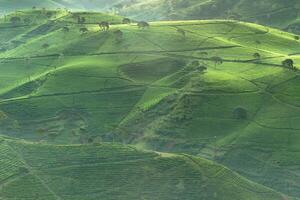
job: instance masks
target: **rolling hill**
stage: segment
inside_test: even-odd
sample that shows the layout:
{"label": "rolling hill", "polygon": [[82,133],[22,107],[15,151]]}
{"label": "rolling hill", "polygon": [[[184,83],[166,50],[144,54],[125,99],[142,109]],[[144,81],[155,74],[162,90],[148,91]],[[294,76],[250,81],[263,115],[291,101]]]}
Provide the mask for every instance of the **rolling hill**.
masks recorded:
{"label": "rolling hill", "polygon": [[279,28],[291,31],[291,32],[300,33],[300,27],[299,21],[300,5],[298,0],[257,0],[252,1],[246,0],[169,0],[137,0],[130,3],[125,1],[118,4],[115,7],[119,10],[120,14],[133,17],[137,19],[152,20],[184,20],[211,19],[234,19],[242,21],[254,22]]}
{"label": "rolling hill", "polygon": [[107,144],[59,146],[31,143],[6,139],[1,139],[0,150],[1,157],[0,162],[0,196],[4,199],[14,199],[18,200],[35,199],[93,200],[98,199],[111,200],[115,199],[124,200],[130,199],[137,200],[143,199],[164,200],[174,199],[203,200],[211,199],[220,200],[233,199],[270,200],[281,200],[284,196],[267,188],[249,181],[232,172],[224,167],[203,159],[182,155],[168,154],[139,151],[131,147]]}
{"label": "rolling hill", "polygon": [[19,10],[30,9],[33,7],[53,9],[60,8],[66,8],[72,10],[97,11],[119,13],[120,15],[130,17],[136,20],[146,20],[150,21],[165,20],[194,20],[217,19],[233,19],[242,21],[253,22],[278,28],[291,32],[300,34],[300,21],[299,17],[300,9],[300,3],[296,0],[256,0],[252,1],[246,0],[164,0],[89,0],[82,1],[76,0],[47,0],[43,1],[31,0],[24,0],[21,2],[14,0],[0,0],[0,15],[13,11]]}
{"label": "rolling hill", "polygon": [[[83,199],[75,190],[65,194],[66,188],[52,188],[62,181],[58,174],[67,173],[66,168],[80,158],[79,148],[83,156],[87,154],[96,159],[88,149],[97,150],[92,144],[105,142],[130,144],[139,149],[144,149],[175,154],[174,162],[182,163],[173,167],[194,166],[182,153],[211,159],[246,177],[249,181],[226,169],[231,176],[236,176],[238,180],[237,187],[224,184],[228,180],[218,180],[219,185],[208,186],[207,191],[211,188],[219,188],[223,192],[204,193],[215,199],[234,197],[230,199],[282,199],[280,193],[295,197],[300,196],[299,122],[300,111],[299,82],[300,45],[298,36],[265,26],[231,20],[204,20],[151,22],[149,28],[139,29],[136,24],[122,24],[122,17],[91,12],[71,13],[67,11],[50,11],[36,10],[18,12],[10,14],[0,20],[0,124],[0,134],[14,139],[4,140],[2,148],[8,148],[6,143],[11,143],[16,152],[22,153],[18,162],[33,163],[22,166],[22,181],[42,187],[35,189],[45,191],[43,199]],[[164,191],[158,199],[173,199],[179,195],[171,192],[170,185],[174,185],[170,176],[157,180],[153,174],[150,190],[158,190],[157,181],[165,181]],[[90,180],[84,169],[75,168],[84,166],[75,166],[71,169],[68,181],[77,183],[84,177],[82,185]],[[126,189],[121,182],[116,188],[116,194],[120,194],[123,199],[137,199],[139,189],[129,185],[131,193],[125,193]],[[19,182],[13,182],[1,193],[7,198],[14,198]],[[150,171],[157,172],[156,165],[168,163],[172,156],[161,163],[155,157],[151,157]],[[75,160],[67,159],[65,163],[52,163],[51,153],[64,160],[72,154]],[[111,25],[109,31],[101,31],[97,23],[101,21],[109,21]],[[189,196],[183,196],[179,199],[197,199],[194,192],[202,185],[197,183]],[[94,188],[85,185],[83,190],[94,194],[97,199],[101,193]],[[184,168],[174,170],[190,181],[191,175]],[[293,59],[295,69],[281,62],[288,59]],[[96,169],[92,167],[90,177],[102,177]],[[108,146],[114,153],[118,158],[120,149]],[[261,188],[262,192],[251,192],[253,186]],[[200,158],[192,157],[205,165],[209,162]],[[82,24],[77,23],[78,16],[86,18]],[[139,191],[146,191],[148,186],[137,183],[142,187]],[[12,23],[10,18],[19,17],[20,21]],[[58,170],[48,170],[52,166],[60,165]],[[243,194],[242,187],[246,184],[247,194]],[[134,180],[138,175],[133,174],[128,180]],[[63,148],[65,153],[59,154],[59,148]],[[140,151],[142,157],[151,156]],[[7,154],[9,160],[16,154]],[[147,199],[154,193],[145,193]],[[195,173],[200,173],[202,169],[197,168]],[[17,169],[12,172],[9,176],[14,176]],[[106,191],[109,196],[115,191]],[[36,195],[36,191],[31,191],[30,195]],[[141,170],[135,168],[130,166],[130,170]],[[210,163],[218,168],[223,166]],[[117,199],[111,196],[106,199]],[[43,183],[46,178],[49,183]],[[107,181],[114,177],[107,177]],[[42,174],[37,176],[35,172]]]}

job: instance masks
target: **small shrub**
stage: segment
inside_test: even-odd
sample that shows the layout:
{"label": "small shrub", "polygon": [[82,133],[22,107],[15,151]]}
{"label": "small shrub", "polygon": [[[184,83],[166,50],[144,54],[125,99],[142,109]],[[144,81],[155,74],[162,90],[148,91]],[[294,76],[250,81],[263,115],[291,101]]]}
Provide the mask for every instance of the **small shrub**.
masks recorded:
{"label": "small shrub", "polygon": [[234,119],[242,120],[246,120],[248,117],[248,113],[246,109],[242,107],[238,107],[234,109],[233,114]]}
{"label": "small shrub", "polygon": [[138,22],[137,26],[139,27],[137,28],[143,29],[151,27],[149,26],[151,25],[147,22],[143,21],[139,22]]}
{"label": "small shrub", "polygon": [[46,43],[45,42],[42,46],[42,48],[46,49],[50,47],[50,45]]}
{"label": "small shrub", "polygon": [[124,24],[130,24],[131,22],[132,21],[128,18],[124,18],[122,22]]}
{"label": "small shrub", "polygon": [[291,59],[287,59],[283,61],[282,62],[282,66],[288,69],[295,70],[296,70],[295,66],[294,65],[294,61]]}

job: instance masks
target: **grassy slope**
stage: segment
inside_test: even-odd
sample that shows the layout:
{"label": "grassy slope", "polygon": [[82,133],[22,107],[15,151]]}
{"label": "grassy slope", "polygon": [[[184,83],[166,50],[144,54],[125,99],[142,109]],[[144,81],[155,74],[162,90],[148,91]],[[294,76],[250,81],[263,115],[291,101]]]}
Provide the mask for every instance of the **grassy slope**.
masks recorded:
{"label": "grassy slope", "polygon": [[[266,27],[232,21],[196,21],[152,23],[150,29],[140,30],[134,25],[117,25],[121,21],[120,17],[86,14],[88,25],[76,25],[68,12],[58,12],[52,19],[55,23],[45,22],[41,16],[37,17],[38,21],[28,26],[11,27],[9,23],[2,23],[6,28],[0,30],[5,36],[4,44],[16,41],[0,54],[1,62],[1,134],[37,141],[44,140],[48,142],[63,144],[97,141],[120,141],[134,144],[138,146],[162,151],[183,152],[205,156],[225,164],[251,179],[288,194],[299,196],[299,142],[297,132],[300,128],[297,122],[299,118],[299,73],[284,69],[279,65],[284,58],[293,58],[299,64],[300,45],[293,35]],[[233,110],[240,106],[247,108],[249,117],[246,121],[233,119]],[[100,32],[95,22],[104,19],[115,23],[109,32]],[[198,60],[208,67],[208,72],[203,74],[187,64],[194,60]],[[214,55],[224,58],[224,63],[217,66],[210,60]],[[121,43],[117,41],[113,30],[122,30],[124,35]],[[263,57],[259,63],[251,56],[258,51]],[[85,26],[91,31],[82,35],[78,29]],[[187,33],[185,38],[176,31],[178,27]],[[60,29],[67,25],[71,31],[66,33]],[[49,48],[41,48],[45,43],[49,44]]]}
{"label": "grassy slope", "polygon": [[113,144],[90,145],[59,146],[36,144],[5,139],[1,139],[0,148],[0,196],[5,199],[23,200],[28,199],[58,199],[71,200],[116,199],[124,200],[131,199],[157,199],[161,200],[174,199],[198,199],[233,200],[247,199],[255,200],[281,200],[283,196],[267,188],[249,181],[232,172],[224,167],[203,159],[182,155],[156,153],[139,151],[133,148]]}
{"label": "grassy slope", "polygon": [[85,0],[84,2],[77,0],[45,0],[41,1],[37,0],[24,0],[20,2],[21,1],[13,0],[0,0],[1,7],[0,10],[0,14],[9,12],[17,10],[31,9],[32,7],[52,9],[61,8],[66,8],[76,10],[106,10],[117,3],[121,1],[119,0],[112,0],[108,1],[104,0]]}
{"label": "grassy slope", "polygon": [[[283,0],[256,0],[252,1],[238,0],[233,0],[229,1],[223,0],[174,0],[170,1],[166,0],[162,1],[156,1],[151,0],[147,1],[136,1],[124,7],[120,6],[120,12],[122,15],[126,15],[134,17],[137,19],[156,20],[185,19],[226,19],[229,17],[233,17],[239,20],[257,22],[262,24],[271,25],[280,28],[295,27],[299,27],[299,22],[297,21],[299,13],[299,2],[296,0],[291,0],[287,1]],[[299,32],[299,30],[290,30],[293,31]]]}
{"label": "grassy slope", "polygon": [[300,32],[299,18],[300,8],[298,0],[291,0],[287,1],[283,0],[256,0],[252,1],[238,0],[213,0],[138,0],[134,1],[122,0],[113,0],[109,1],[103,0],[87,0],[83,2],[78,0],[47,0],[43,1],[31,0],[24,0],[21,2],[14,0],[0,0],[1,7],[0,10],[0,14],[22,9],[27,9],[35,6],[39,8],[45,7],[50,9],[59,8],[66,8],[76,10],[112,11],[113,10],[117,10],[120,14],[134,18],[137,20],[161,20],[206,19],[226,19],[234,17],[236,19],[246,21],[255,22],[276,27],[298,33]]}

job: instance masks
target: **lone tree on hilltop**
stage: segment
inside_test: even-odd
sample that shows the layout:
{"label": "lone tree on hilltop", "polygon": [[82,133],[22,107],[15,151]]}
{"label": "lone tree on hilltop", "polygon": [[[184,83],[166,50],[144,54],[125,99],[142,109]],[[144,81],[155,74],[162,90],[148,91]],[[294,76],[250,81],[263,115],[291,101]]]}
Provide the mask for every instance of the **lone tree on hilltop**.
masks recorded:
{"label": "lone tree on hilltop", "polygon": [[15,25],[16,24],[20,22],[21,22],[21,18],[16,16],[10,18],[10,22]]}
{"label": "lone tree on hilltop", "polygon": [[223,64],[223,59],[222,58],[218,56],[215,56],[210,59],[214,62],[215,66],[216,69],[217,65],[219,65]]}
{"label": "lone tree on hilltop", "polygon": [[84,33],[88,32],[88,29],[86,27],[83,27],[78,30],[82,33]]}
{"label": "lone tree on hilltop", "polygon": [[294,69],[296,69],[294,65],[294,61],[291,59],[287,59],[283,61],[282,62],[282,66],[288,69],[296,70]]}
{"label": "lone tree on hilltop", "polygon": [[233,114],[234,119],[242,120],[246,120],[248,117],[248,113],[246,109],[242,107],[238,107],[234,109]]}
{"label": "lone tree on hilltop", "polygon": [[141,22],[138,22],[137,26],[139,27],[137,28],[143,29],[151,27],[150,26],[150,24],[149,23],[144,21],[140,21]]}
{"label": "lone tree on hilltop", "polygon": [[130,24],[131,22],[132,21],[128,18],[124,18],[122,21],[123,24]]}
{"label": "lone tree on hilltop", "polygon": [[102,31],[106,31],[109,30],[110,26],[109,22],[105,21],[101,21],[103,22],[99,23],[99,26]]}

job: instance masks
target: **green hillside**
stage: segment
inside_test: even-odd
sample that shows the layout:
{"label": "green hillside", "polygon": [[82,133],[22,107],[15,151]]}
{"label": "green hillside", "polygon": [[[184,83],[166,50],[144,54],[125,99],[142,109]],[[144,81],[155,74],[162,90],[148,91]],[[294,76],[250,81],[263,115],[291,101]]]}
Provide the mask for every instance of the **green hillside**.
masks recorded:
{"label": "green hillside", "polygon": [[30,9],[35,8],[45,8],[49,9],[66,8],[74,10],[92,10],[96,11],[104,10],[108,10],[113,6],[120,2],[122,0],[87,0],[83,1],[77,0],[41,0],[43,1],[37,0],[24,0],[20,1],[16,0],[0,0],[0,14],[18,10]]}
{"label": "green hillside", "polygon": [[98,145],[84,145],[58,146],[39,144],[2,139],[0,146],[0,198],[5,199],[13,199],[17,200],[36,199],[91,200],[98,199],[111,200],[116,199],[121,200],[134,199],[169,200],[173,199],[200,200],[224,200],[228,199],[233,200],[245,199],[258,200],[282,200],[283,196],[269,189],[249,181],[232,172],[226,168],[203,159],[182,155],[164,154],[139,151],[133,148],[117,145],[104,144]]}
{"label": "green hillside", "polygon": [[[237,172],[250,180],[290,196],[299,197],[300,193],[299,125],[300,107],[299,85],[300,47],[299,39],[296,35],[259,25],[231,20],[171,21],[152,22],[149,28],[139,29],[136,24],[122,24],[122,17],[97,13],[35,10],[13,13],[0,20],[0,71],[0,134],[33,142],[46,143],[50,146],[41,146],[50,152],[57,147],[49,145],[68,145],[61,148],[72,148],[76,144],[109,142],[130,144],[138,148],[171,153],[185,153],[214,160]],[[264,192],[246,194],[249,199],[276,199],[276,196],[261,196]],[[101,31],[97,22],[108,21],[111,25],[109,31]],[[36,155],[33,162],[49,158],[38,154],[43,150],[35,150],[27,155]],[[217,185],[229,198],[235,190]],[[60,181],[59,176],[49,174],[49,180]],[[28,145],[21,152],[25,152],[40,145]],[[15,188],[7,190],[8,200],[15,192]],[[195,193],[178,199],[195,199]],[[77,24],[78,16],[86,18],[83,23]],[[287,59],[293,59],[294,67],[285,63]],[[246,196],[234,196],[230,199],[247,199]],[[20,22],[11,22],[12,17],[20,17]],[[70,195],[74,199],[83,199],[75,196],[76,188]],[[126,195],[121,187],[115,194]],[[66,195],[57,188],[55,194]],[[182,162],[183,156],[179,156],[176,162]],[[129,194],[126,198],[139,199]]]}
{"label": "green hillside", "polygon": [[136,0],[138,1],[122,2],[116,5],[121,14],[134,17],[138,19],[153,20],[162,20],[205,19],[235,19],[245,21],[254,22],[262,24],[269,25],[295,32],[300,33],[300,25],[299,21],[300,7],[299,1],[295,0],[232,0],[165,0]]}
{"label": "green hillside", "polygon": [[139,20],[148,20],[152,21],[161,20],[193,20],[216,19],[234,19],[242,21],[253,22],[282,29],[299,34],[300,32],[300,21],[299,17],[300,9],[300,3],[296,0],[254,0],[252,1],[246,0],[163,0],[87,0],[83,1],[79,0],[45,0],[41,1],[35,0],[22,0],[21,2],[16,0],[0,0],[0,15],[13,11],[35,8],[60,9],[65,8],[73,10],[103,11],[108,12],[118,13],[121,15],[130,17]]}

